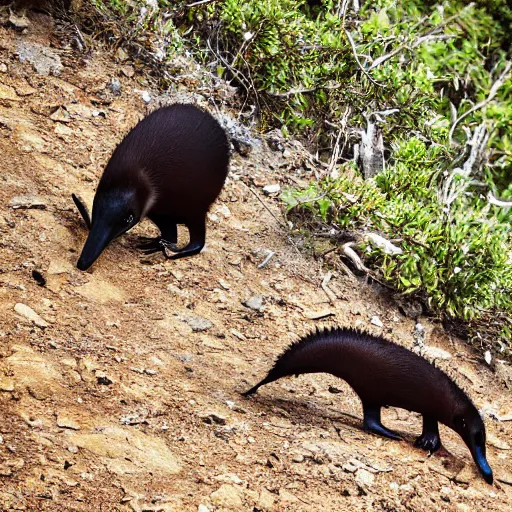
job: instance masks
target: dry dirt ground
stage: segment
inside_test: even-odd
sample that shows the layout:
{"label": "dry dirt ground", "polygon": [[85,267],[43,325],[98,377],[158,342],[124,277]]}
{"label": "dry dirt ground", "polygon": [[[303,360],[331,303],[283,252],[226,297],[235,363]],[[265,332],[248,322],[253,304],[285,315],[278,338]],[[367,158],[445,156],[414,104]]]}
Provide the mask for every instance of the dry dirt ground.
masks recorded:
{"label": "dry dirt ground", "polygon": [[[0,220],[0,408],[0,510],[97,511],[360,511],[512,511],[512,435],[510,380],[510,366],[500,362],[494,372],[479,357],[424,318],[427,344],[447,350],[452,358],[438,361],[470,393],[477,405],[502,419],[486,415],[489,460],[497,481],[491,488],[479,477],[465,445],[451,430],[441,428],[445,448],[430,458],[411,444],[422,428],[418,415],[392,409],[384,411],[384,424],[403,433],[406,441],[394,442],[361,431],[361,408],[356,395],[341,382],[322,374],[270,384],[250,401],[239,394],[263,375],[275,357],[288,343],[319,324],[359,325],[411,348],[415,322],[402,316],[396,306],[370,287],[337,273],[328,284],[331,301],[320,285],[326,270],[303,255],[290,243],[269,211],[279,216],[277,201],[262,195],[261,185],[300,174],[292,156],[274,152],[263,143],[247,158],[233,157],[230,180],[210,216],[207,247],[198,257],[165,262],[160,255],[145,257],[135,248],[139,236],[156,233],[147,221],[111,245],[88,273],[74,268],[87,232],[71,200],[71,192],[79,192],[90,206],[98,178],[109,155],[124,133],[151,107],[142,102],[140,90],[148,87],[140,73],[132,74],[105,51],[92,48],[87,56],[57,47],[48,17],[32,14],[32,25],[23,33],[7,26],[0,27],[0,145],[1,157]],[[43,76],[19,58],[21,44],[39,44],[59,55],[64,65],[59,76]],[[254,295],[263,297],[264,310],[256,311],[243,304]],[[114,97],[107,87],[112,77],[120,77],[122,93]],[[276,252],[266,267],[258,268],[264,256],[263,249]],[[47,282],[41,287],[32,276],[35,269]],[[384,328],[370,324],[373,315],[381,318]],[[312,318],[326,311],[332,315],[320,321]]]}

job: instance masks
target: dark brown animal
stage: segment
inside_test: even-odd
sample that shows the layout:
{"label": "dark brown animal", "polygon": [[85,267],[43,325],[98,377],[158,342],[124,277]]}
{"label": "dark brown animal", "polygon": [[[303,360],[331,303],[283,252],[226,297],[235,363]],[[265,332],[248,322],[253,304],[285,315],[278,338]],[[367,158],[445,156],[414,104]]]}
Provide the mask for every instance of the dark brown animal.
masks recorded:
{"label": "dark brown animal", "polygon": [[[80,270],[88,269],[111,241],[130,229],[147,216],[160,229],[161,235],[147,244],[140,246],[148,254],[161,250],[167,258],[166,248],[173,251],[172,259],[198,254],[205,245],[207,211],[222,189],[228,172],[229,156],[229,146],[227,136],[217,121],[208,113],[193,105],[175,104],[157,110],[138,123],[117,147],[111,157],[100,180],[94,199],[92,221],[84,204],[73,194],[73,199],[90,231],[77,265]],[[177,246],[177,224],[185,224],[189,231],[190,241],[183,249]]]}
{"label": "dark brown animal", "polygon": [[291,345],[278,359],[266,377],[243,395],[247,396],[256,392],[259,387],[286,376],[310,373],[329,373],[346,381],[358,395],[362,402],[364,419],[363,425],[366,430],[393,439],[400,439],[399,435],[383,426],[380,418],[382,406],[392,406],[420,413],[423,417],[423,431],[416,441],[416,446],[434,453],[441,445],[437,422],[445,424],[460,435],[468,447],[479,470],[486,482],[492,485],[493,475],[486,458],[486,438],[485,427],[480,415],[468,396],[443,372],[421,357],[402,347],[378,337],[354,329],[338,328],[332,330],[318,331]]}

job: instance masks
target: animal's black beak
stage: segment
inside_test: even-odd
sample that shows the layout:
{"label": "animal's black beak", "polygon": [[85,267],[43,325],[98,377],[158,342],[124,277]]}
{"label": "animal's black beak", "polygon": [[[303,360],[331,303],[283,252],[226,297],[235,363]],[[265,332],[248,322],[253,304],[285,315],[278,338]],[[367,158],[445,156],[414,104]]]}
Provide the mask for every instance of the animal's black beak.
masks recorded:
{"label": "animal's black beak", "polygon": [[486,459],[485,452],[485,448],[479,446],[475,446],[472,450],[472,454],[475,462],[479,470],[485,481],[489,484],[493,484],[493,474],[491,469]]}
{"label": "animal's black beak", "polygon": [[115,238],[115,233],[113,236],[109,229],[102,226],[94,226],[91,230],[85,244],[80,257],[77,263],[77,268],[83,271],[87,270],[97,259],[110,242]]}

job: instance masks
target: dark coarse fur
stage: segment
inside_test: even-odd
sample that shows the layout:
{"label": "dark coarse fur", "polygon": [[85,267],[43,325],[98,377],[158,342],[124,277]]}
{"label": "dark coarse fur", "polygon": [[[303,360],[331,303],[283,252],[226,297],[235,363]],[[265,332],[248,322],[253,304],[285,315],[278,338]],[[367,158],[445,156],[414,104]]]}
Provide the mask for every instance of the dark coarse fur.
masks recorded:
{"label": "dark coarse fur", "polygon": [[364,417],[364,427],[373,432],[392,438],[400,438],[397,434],[385,428],[380,422],[380,409],[384,406],[393,406],[420,413],[423,417],[423,432],[417,441],[417,445],[430,451],[436,451],[440,446],[438,421],[458,432],[469,448],[478,467],[487,482],[492,483],[492,473],[485,458],[485,427],[477,410],[467,395],[443,372],[418,355],[398,345],[381,338],[354,329],[338,328],[331,330],[318,331],[303,338],[286,349],[263,380],[244,394],[251,395],[261,386],[286,376],[321,372],[329,373],[346,381],[354,390],[362,401]]}
{"label": "dark coarse fur", "polygon": [[[94,199],[91,231],[78,263],[78,268],[85,270],[91,265],[110,241],[131,228],[146,216],[155,223],[161,232],[161,236],[142,247],[149,253],[169,248],[176,253],[173,258],[197,254],[205,244],[205,225],[207,211],[219,194],[227,176],[229,160],[229,144],[225,133],[217,121],[208,113],[193,105],[176,104],[157,110],[138,123],[117,147],[111,157],[102,176]],[[190,234],[190,242],[186,247],[179,249],[175,246],[177,239],[177,224],[186,224]],[[89,220],[85,206],[74,196],[75,201],[87,224]]]}

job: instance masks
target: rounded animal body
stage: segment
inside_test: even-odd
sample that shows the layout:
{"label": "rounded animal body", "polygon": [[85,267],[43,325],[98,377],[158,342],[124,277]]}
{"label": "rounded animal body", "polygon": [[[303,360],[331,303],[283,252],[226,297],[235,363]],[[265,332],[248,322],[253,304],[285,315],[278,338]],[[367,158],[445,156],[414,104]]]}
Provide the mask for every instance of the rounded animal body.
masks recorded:
{"label": "rounded animal body", "polygon": [[[100,180],[93,203],[92,222],[83,203],[74,195],[73,198],[86,223],[90,225],[90,232],[77,265],[78,269],[85,270],[92,265],[110,241],[125,232],[147,216],[160,230],[161,236],[142,246],[146,253],[161,251],[166,255],[166,248],[174,252],[173,259],[197,254],[205,245],[206,225],[206,215],[211,205],[219,195],[227,176],[229,163],[229,143],[224,130],[210,114],[191,104],[175,104],[154,111],[135,126],[115,149]],[[180,249],[177,245],[177,224],[186,224],[190,235],[189,244]]]}
{"label": "rounded animal body", "polygon": [[418,355],[398,345],[376,336],[353,329],[338,328],[331,330],[318,331],[305,337],[293,344],[279,356],[274,366],[265,378],[243,394],[248,396],[256,392],[259,387],[286,376],[314,373],[329,373],[346,381],[358,395],[362,402],[364,419],[362,424],[366,430],[393,439],[400,439],[399,435],[383,426],[380,418],[382,406],[392,406],[420,413],[423,418],[423,432],[416,442],[418,447],[434,452],[441,447],[438,426],[438,422],[445,424],[460,435],[468,447],[481,474],[489,484],[493,481],[492,471],[486,459],[485,427],[480,415],[468,396],[443,372]]}

